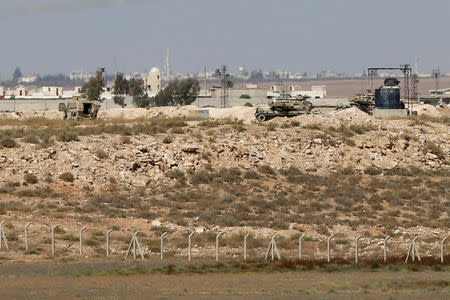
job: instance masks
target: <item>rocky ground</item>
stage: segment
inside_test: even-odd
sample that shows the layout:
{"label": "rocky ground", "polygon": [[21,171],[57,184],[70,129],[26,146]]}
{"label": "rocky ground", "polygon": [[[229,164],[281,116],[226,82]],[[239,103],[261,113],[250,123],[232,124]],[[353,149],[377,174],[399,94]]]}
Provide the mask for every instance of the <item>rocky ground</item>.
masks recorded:
{"label": "rocky ground", "polygon": [[[323,257],[326,248],[325,237],[335,233],[335,255],[351,256],[352,239],[361,234],[361,248],[365,256],[380,255],[383,237],[391,234],[393,253],[403,255],[409,241],[417,234],[421,235],[420,246],[425,255],[438,255],[438,241],[447,235],[449,226],[449,186],[450,154],[449,107],[417,106],[419,117],[388,120],[376,119],[354,108],[321,115],[310,115],[287,119],[276,119],[260,124],[253,121],[253,108],[211,109],[209,121],[192,117],[193,107],[104,111],[99,115],[100,121],[76,122],[24,117],[5,117],[1,120],[0,179],[0,208],[11,250],[2,254],[9,259],[33,260],[48,255],[50,226],[60,224],[57,234],[57,248],[64,259],[77,253],[78,229],[87,225],[85,253],[89,257],[104,255],[105,231],[113,226],[115,230],[111,245],[113,254],[123,254],[134,230],[142,230],[142,243],[148,256],[159,251],[158,235],[167,230],[171,233],[167,246],[170,255],[185,255],[186,237],[190,231],[196,230],[194,255],[214,255],[215,234],[220,231],[226,232],[223,238],[224,254],[231,257],[240,255],[243,235],[250,231],[249,249],[253,255],[262,255],[271,235],[280,232],[279,246],[286,255],[295,256],[297,238],[301,232],[306,232],[305,255]],[[24,251],[23,226],[28,222],[33,222],[30,235],[32,250]]]}

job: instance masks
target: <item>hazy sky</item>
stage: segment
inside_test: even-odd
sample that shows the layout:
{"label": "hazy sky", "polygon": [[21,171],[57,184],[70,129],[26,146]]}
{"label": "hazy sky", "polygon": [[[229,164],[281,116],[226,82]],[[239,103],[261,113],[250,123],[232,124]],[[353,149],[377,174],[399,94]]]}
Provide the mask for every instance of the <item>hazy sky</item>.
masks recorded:
{"label": "hazy sky", "polygon": [[166,47],[171,49],[172,70],[182,72],[200,72],[204,66],[212,70],[225,63],[234,71],[241,65],[251,70],[260,68],[265,70],[280,69],[310,73],[325,70],[345,72],[352,74],[372,66],[395,66],[405,63],[413,64],[418,56],[421,71],[428,71],[439,66],[442,71],[450,71],[450,41],[448,34],[450,27],[450,0],[379,0],[375,1],[363,0],[310,0],[88,0],[0,0],[1,49],[0,54],[0,75],[10,75],[16,66],[20,66],[24,73],[46,73],[69,72],[75,69],[94,70],[100,66],[105,66],[108,72],[121,71],[125,72],[149,70],[153,65],[163,68]]}

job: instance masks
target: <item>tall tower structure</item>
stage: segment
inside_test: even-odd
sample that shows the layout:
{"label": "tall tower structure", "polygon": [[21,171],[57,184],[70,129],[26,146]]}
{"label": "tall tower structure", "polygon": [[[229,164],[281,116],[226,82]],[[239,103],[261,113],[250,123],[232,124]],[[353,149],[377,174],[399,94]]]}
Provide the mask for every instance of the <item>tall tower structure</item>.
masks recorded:
{"label": "tall tower structure", "polygon": [[221,85],[221,107],[224,108],[229,107],[229,100],[228,102],[229,95],[229,91],[228,91],[231,86],[231,81],[229,80],[230,74],[227,73],[227,66],[223,65],[221,68],[216,70],[216,74],[219,78]]}
{"label": "tall tower structure", "polygon": [[171,49],[167,48],[166,53],[165,63],[164,78],[166,81],[170,79],[171,74],[170,63],[170,50]]}

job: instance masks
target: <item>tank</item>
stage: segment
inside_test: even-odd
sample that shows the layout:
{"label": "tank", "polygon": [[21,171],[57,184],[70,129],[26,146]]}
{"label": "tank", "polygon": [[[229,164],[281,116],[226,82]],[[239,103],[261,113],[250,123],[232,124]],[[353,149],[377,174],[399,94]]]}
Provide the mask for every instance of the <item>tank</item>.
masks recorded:
{"label": "tank", "polygon": [[400,101],[400,90],[399,81],[395,78],[386,78],[384,82],[384,86],[381,87],[375,90],[375,107],[382,109],[400,109],[404,108],[404,104]]}
{"label": "tank", "polygon": [[313,104],[305,99],[309,98],[305,96],[298,96],[295,98],[278,98],[274,100],[269,103],[269,109],[256,108],[255,117],[258,121],[262,122],[277,117],[292,117],[310,113],[313,108]]}
{"label": "tank", "polygon": [[99,110],[101,106],[101,102],[97,100],[91,100],[78,96],[74,96],[70,102],[66,104],[61,102],[59,105],[59,111],[63,111],[65,114],[64,119],[71,119],[75,120],[84,119],[96,119]]}

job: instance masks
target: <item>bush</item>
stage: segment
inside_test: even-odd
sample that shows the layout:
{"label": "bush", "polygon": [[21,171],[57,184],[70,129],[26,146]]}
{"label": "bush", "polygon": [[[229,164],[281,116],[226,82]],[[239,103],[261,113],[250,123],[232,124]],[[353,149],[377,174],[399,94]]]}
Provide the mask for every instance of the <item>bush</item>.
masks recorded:
{"label": "bush", "polygon": [[27,173],[24,175],[24,179],[26,183],[30,184],[34,184],[38,183],[38,178],[33,174]]}
{"label": "bush", "polygon": [[72,173],[70,172],[65,172],[63,173],[58,177],[62,180],[66,182],[72,182],[70,183],[74,182],[74,177]]}
{"label": "bush", "polygon": [[371,175],[378,175],[382,173],[382,170],[378,168],[370,166],[368,167],[364,170],[365,175],[366,174]]}
{"label": "bush", "polygon": [[104,159],[108,157],[108,155],[104,150],[100,149],[99,148],[96,152],[96,156],[100,159]]}
{"label": "bush", "polygon": [[5,137],[1,139],[1,145],[6,148],[17,148],[18,146],[17,142],[12,138],[10,137]]}
{"label": "bush", "polygon": [[78,141],[79,141],[78,134],[78,133],[73,130],[65,129],[64,129],[59,136],[59,140],[63,142]]}
{"label": "bush", "polygon": [[263,174],[272,175],[276,175],[276,172],[273,170],[271,166],[267,165],[263,165],[258,168],[258,172],[262,173]]}
{"label": "bush", "polygon": [[172,143],[173,141],[172,137],[168,135],[169,136],[165,136],[163,140],[163,143],[168,144]]}
{"label": "bush", "polygon": [[251,96],[247,94],[243,94],[239,97],[242,99],[251,99]]}
{"label": "bush", "polygon": [[252,103],[248,102],[247,101],[244,105],[244,106],[249,107],[253,107]]}
{"label": "bush", "polygon": [[39,141],[37,137],[33,135],[29,134],[31,135],[28,135],[23,138],[23,142],[29,143],[32,144],[39,144]]}

